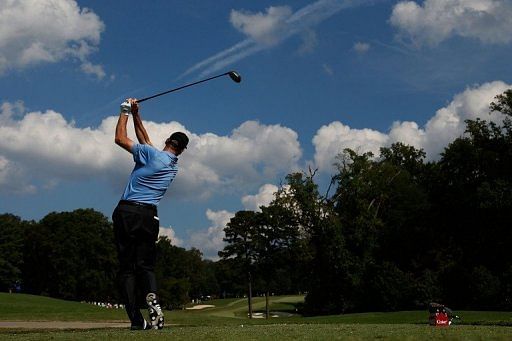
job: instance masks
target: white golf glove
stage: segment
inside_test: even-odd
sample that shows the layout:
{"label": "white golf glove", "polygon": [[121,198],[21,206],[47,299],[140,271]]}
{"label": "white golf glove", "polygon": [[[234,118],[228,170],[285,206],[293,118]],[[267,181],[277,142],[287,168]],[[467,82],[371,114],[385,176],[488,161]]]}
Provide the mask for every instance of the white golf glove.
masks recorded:
{"label": "white golf glove", "polygon": [[122,113],[129,114],[131,113],[131,104],[127,101],[126,101],[122,103],[121,104],[120,108]]}

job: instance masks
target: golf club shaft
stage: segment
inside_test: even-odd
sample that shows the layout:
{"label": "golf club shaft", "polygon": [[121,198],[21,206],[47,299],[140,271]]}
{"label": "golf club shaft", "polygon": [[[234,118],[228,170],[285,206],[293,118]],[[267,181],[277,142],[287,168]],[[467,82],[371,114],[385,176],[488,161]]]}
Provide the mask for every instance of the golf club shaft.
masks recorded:
{"label": "golf club shaft", "polygon": [[229,72],[228,72],[218,75],[205,79],[188,84],[181,86],[180,87],[165,91],[151,96],[136,100],[139,103],[165,94],[183,89],[200,83],[224,76],[229,74]]}

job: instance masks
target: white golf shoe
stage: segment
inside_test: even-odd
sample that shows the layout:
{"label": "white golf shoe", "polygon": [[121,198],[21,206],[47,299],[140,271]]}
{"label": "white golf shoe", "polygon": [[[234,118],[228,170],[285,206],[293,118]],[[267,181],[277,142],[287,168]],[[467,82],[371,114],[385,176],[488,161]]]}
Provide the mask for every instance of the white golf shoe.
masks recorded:
{"label": "white golf shoe", "polygon": [[164,316],[162,310],[158,301],[155,293],[150,293],[146,295],[146,300],[148,307],[150,322],[154,330],[155,329],[162,329],[164,325]]}

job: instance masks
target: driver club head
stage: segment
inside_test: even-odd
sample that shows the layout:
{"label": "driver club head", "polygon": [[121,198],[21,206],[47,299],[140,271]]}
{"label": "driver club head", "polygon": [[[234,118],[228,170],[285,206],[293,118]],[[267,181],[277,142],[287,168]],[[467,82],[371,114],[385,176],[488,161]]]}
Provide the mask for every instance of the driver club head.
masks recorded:
{"label": "driver club head", "polygon": [[241,82],[241,78],[240,74],[239,74],[235,71],[232,71],[228,72],[229,77],[234,81],[234,82],[239,83]]}

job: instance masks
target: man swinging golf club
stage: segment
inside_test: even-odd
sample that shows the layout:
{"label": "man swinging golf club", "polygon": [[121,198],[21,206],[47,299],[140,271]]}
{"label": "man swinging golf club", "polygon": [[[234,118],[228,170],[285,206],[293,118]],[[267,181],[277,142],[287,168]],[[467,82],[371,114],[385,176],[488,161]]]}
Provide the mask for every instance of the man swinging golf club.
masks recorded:
{"label": "man swinging golf club", "polygon": [[[126,307],[126,311],[131,323],[131,330],[162,329],[164,324],[164,317],[156,294],[157,286],[154,270],[156,259],[156,245],[159,229],[159,220],[157,212],[157,205],[176,175],[178,169],[177,165],[178,157],[186,148],[189,140],[183,132],[174,132],[165,142],[165,147],[161,150],[156,149],[152,144],[140,118],[137,101],[131,98],[121,104],[121,112],[118,119],[115,135],[115,143],[132,154],[135,165],[120,201],[113,213],[114,232],[120,265],[119,277],[121,293]],[[136,134],[139,144],[127,137],[127,124],[130,112],[132,115]],[[146,298],[150,321],[146,321],[139,308],[139,294]]]}

